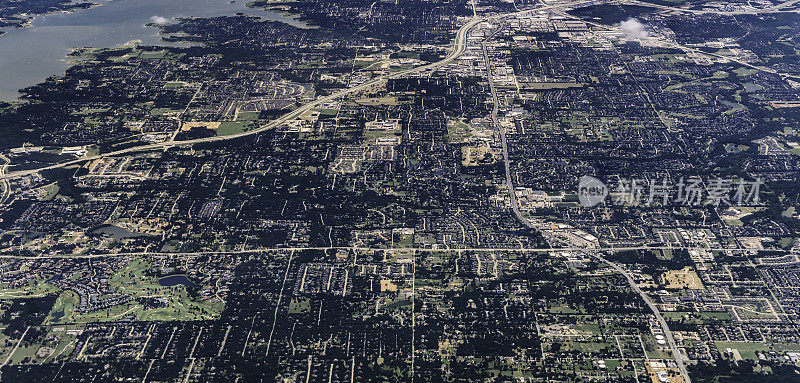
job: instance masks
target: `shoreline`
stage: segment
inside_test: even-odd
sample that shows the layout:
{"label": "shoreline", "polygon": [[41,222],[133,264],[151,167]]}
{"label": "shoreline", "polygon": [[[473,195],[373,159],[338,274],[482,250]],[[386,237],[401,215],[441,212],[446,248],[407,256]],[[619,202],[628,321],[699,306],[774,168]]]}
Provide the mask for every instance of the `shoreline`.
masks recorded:
{"label": "shoreline", "polygon": [[18,25],[9,25],[0,27],[0,37],[7,33],[6,29],[25,29],[35,27],[33,24],[35,20],[41,17],[60,13],[65,14],[71,14],[91,9],[96,7],[103,6],[102,2],[97,2],[97,0],[87,0],[87,2],[77,4],[92,4],[86,7],[74,7],[67,9],[50,11],[50,12],[35,14],[29,16],[25,13],[18,15],[11,15],[11,17],[18,17],[21,15],[28,18],[25,21]]}
{"label": "shoreline", "polygon": [[[202,45],[201,43],[186,41],[175,41],[170,37],[174,34],[166,33],[156,24],[144,20],[140,26],[137,22],[137,27],[155,28],[152,33],[147,31],[147,37],[136,32],[122,40],[100,42],[89,39],[74,41],[65,44],[64,55],[51,58],[58,61],[59,65],[41,65],[49,68],[45,74],[34,79],[29,79],[27,75],[23,81],[18,80],[10,81],[3,87],[3,91],[0,95],[0,101],[8,103],[25,103],[24,93],[19,90],[42,83],[49,77],[63,75],[71,67],[80,62],[80,50],[94,48],[110,48],[134,45],[161,46],[168,48],[186,48]],[[185,16],[185,18],[203,18],[228,15],[253,17],[265,21],[281,23],[300,29],[312,29],[318,27],[307,24],[295,15],[285,12],[257,6],[252,6],[241,4],[232,9],[225,7],[212,6],[210,11],[204,11],[202,6],[197,9],[200,16]],[[43,15],[60,15],[55,17],[61,18],[63,14],[76,15],[71,17],[82,19],[90,17],[80,13],[81,10],[91,10],[101,6],[107,6],[115,4],[101,0],[89,0],[86,7],[51,12]],[[46,28],[50,22],[45,17],[34,17],[27,21],[24,28],[38,27],[20,33],[39,33],[39,27]],[[10,32],[4,28],[0,28],[0,39],[9,47],[13,46],[17,33]],[[169,19],[174,19],[172,12],[166,15]],[[24,30],[19,26],[12,26],[17,30]],[[98,11],[104,13],[108,13],[113,11]],[[130,3],[126,9],[131,7]],[[153,9],[154,14],[158,13]]]}

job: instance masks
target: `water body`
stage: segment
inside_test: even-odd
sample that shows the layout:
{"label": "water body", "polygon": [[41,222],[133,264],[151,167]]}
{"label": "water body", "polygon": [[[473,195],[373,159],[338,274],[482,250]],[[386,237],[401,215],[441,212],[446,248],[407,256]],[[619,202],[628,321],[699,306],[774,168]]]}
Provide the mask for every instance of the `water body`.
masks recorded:
{"label": "water body", "polygon": [[195,288],[198,286],[192,282],[184,275],[173,275],[167,276],[162,278],[158,280],[159,286],[169,286],[184,285],[190,288]]}
{"label": "water body", "polygon": [[107,226],[103,226],[92,231],[93,234],[107,234],[118,240],[128,238],[133,238],[147,236],[146,234],[136,233],[123,228],[117,226],[109,225]]}
{"label": "water body", "polygon": [[178,17],[202,17],[231,16],[241,13],[258,16],[263,19],[282,22],[301,28],[308,27],[303,23],[276,12],[253,9],[246,6],[247,0],[238,0],[232,3],[228,0],[100,0],[101,6],[69,13],[59,13],[37,16],[30,28],[16,29],[5,29],[6,33],[0,37],[0,100],[13,100],[19,96],[18,90],[41,82],[49,76],[62,74],[69,65],[66,56],[73,47],[113,47],[135,40],[151,45],[170,45],[160,40],[158,28],[144,26],[152,21],[153,17],[164,18],[170,21]]}

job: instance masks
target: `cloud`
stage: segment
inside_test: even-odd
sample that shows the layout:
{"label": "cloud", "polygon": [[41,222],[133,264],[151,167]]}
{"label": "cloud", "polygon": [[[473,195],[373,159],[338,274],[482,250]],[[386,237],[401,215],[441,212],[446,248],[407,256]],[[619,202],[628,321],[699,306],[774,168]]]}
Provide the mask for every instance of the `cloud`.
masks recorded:
{"label": "cloud", "polygon": [[155,15],[150,18],[150,20],[151,22],[157,25],[162,25],[162,26],[167,24],[171,21],[170,20],[164,17]]}
{"label": "cloud", "polygon": [[630,41],[634,41],[646,37],[647,33],[644,29],[646,26],[634,18],[630,18],[620,23],[620,27],[625,35],[625,40]]}

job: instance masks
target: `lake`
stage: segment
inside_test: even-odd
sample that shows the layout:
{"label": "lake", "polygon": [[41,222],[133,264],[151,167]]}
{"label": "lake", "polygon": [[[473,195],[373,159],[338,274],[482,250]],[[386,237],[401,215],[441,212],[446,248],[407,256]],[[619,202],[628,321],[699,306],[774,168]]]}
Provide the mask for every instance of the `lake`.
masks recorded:
{"label": "lake", "polygon": [[158,280],[159,286],[171,286],[184,285],[190,288],[195,288],[198,286],[192,282],[184,275],[180,274],[181,275],[173,275],[164,277]]}
{"label": "lake", "polygon": [[170,21],[177,17],[201,17],[230,16],[241,13],[257,16],[267,20],[278,21],[302,28],[307,27],[304,23],[275,12],[248,8],[245,0],[238,0],[232,3],[228,0],[100,0],[101,6],[69,13],[58,13],[37,16],[30,28],[14,29],[5,28],[6,34],[0,36],[0,100],[15,100],[19,95],[18,90],[41,82],[49,76],[62,74],[68,67],[67,55],[73,47],[113,47],[135,40],[140,40],[143,44],[158,45],[170,45],[160,40],[158,28],[144,26],[155,18],[164,18]]}
{"label": "lake", "polygon": [[147,236],[146,234],[136,233],[120,227],[111,225],[106,225],[96,229],[91,232],[93,234],[106,234],[111,236],[115,239],[119,240],[127,238],[133,238]]}

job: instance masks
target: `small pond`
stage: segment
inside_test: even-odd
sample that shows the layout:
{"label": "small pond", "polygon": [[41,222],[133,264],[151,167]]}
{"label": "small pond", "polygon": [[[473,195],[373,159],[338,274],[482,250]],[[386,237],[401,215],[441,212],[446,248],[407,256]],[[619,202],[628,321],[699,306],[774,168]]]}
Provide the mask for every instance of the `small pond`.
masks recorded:
{"label": "small pond", "polygon": [[191,288],[195,288],[198,286],[189,280],[186,275],[181,274],[177,275],[172,275],[161,278],[158,282],[160,286],[171,286],[184,285]]}

